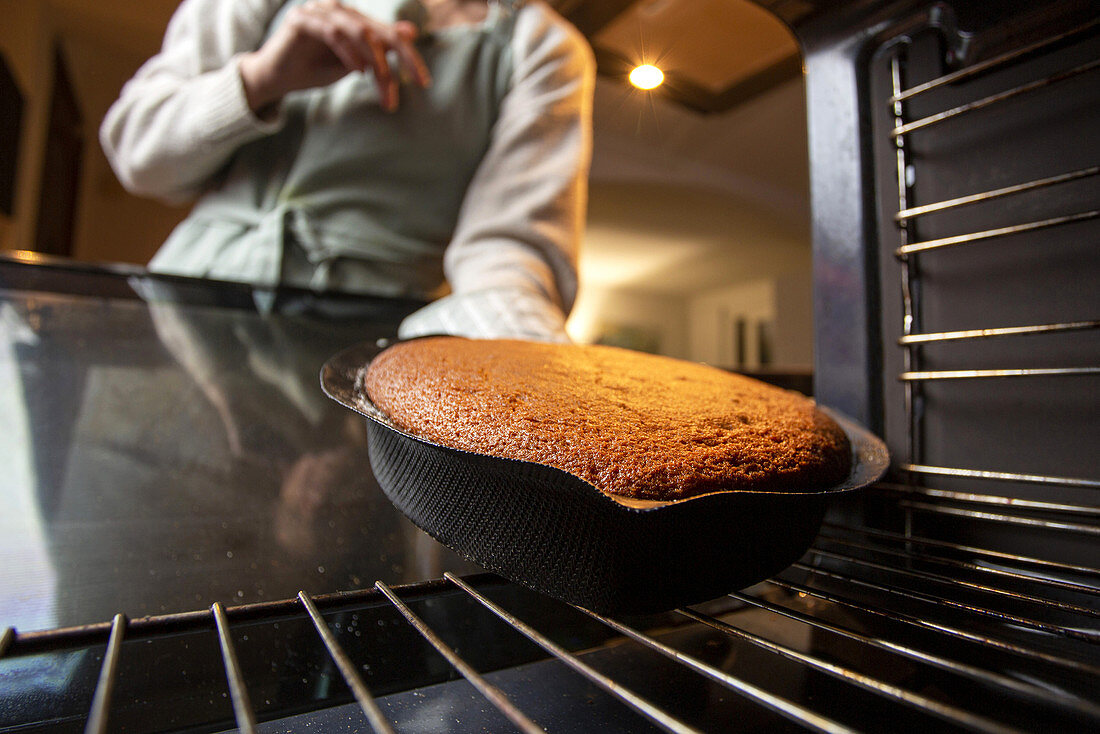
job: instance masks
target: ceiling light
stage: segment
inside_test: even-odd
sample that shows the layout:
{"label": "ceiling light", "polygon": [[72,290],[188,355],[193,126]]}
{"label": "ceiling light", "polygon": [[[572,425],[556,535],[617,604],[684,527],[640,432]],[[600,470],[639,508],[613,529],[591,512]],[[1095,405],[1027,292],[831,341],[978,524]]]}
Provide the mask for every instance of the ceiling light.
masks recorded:
{"label": "ceiling light", "polygon": [[629,76],[630,82],[635,86],[641,89],[652,89],[660,85],[664,79],[664,74],[660,69],[652,65],[647,64],[638,66],[632,70]]}

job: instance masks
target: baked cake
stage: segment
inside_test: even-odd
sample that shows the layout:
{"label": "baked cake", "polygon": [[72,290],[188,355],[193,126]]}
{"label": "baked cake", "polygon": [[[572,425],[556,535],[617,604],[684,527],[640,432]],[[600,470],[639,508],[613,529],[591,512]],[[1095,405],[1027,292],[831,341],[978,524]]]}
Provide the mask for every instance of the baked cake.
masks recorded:
{"label": "baked cake", "polygon": [[848,477],[851,449],[842,429],[803,395],[705,365],[612,347],[553,344],[505,340],[471,340],[455,337],[429,337],[398,343],[383,351],[369,366],[364,384],[368,397],[396,427],[431,442],[477,453],[546,464],[578,476],[606,493],[635,499],[669,501],[724,490],[801,491],[830,487]]}

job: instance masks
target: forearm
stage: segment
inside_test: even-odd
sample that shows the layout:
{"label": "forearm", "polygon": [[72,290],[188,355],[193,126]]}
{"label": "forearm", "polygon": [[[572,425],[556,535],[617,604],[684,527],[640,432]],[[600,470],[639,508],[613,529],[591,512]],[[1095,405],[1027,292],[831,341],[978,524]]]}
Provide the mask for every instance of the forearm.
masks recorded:
{"label": "forearm", "polygon": [[100,133],[103,148],[122,184],[133,193],[168,199],[186,198],[199,193],[239,147],[276,129],[277,123],[258,119],[247,105],[235,65],[232,61],[225,67],[188,81],[186,85],[146,80],[119,100],[105,118]]}
{"label": "forearm", "polygon": [[576,257],[585,218],[588,167],[591,151],[591,100],[595,65],[582,39],[530,8],[516,32],[514,83],[502,106],[490,148],[469,187],[454,238],[445,255],[445,273],[453,293],[416,313],[402,324],[399,334],[404,338],[437,332],[481,338],[509,338],[568,341],[563,325],[577,293]]}
{"label": "forearm", "polygon": [[248,106],[238,69],[238,57],[260,43],[268,21],[283,0],[186,0],[173,16],[162,51],[148,61],[123,88],[119,98],[109,110],[100,128],[101,145],[122,183],[134,193],[178,200],[199,193],[240,145],[269,133],[278,126],[258,119]]}
{"label": "forearm", "polygon": [[587,198],[587,177],[591,151],[591,102],[595,65],[583,40],[574,32],[543,22],[532,7],[517,31],[515,82],[503,104],[492,143],[468,191],[455,235],[445,257],[445,273],[456,294],[492,287],[524,287],[539,291],[568,314],[577,291],[576,259],[583,230]]}

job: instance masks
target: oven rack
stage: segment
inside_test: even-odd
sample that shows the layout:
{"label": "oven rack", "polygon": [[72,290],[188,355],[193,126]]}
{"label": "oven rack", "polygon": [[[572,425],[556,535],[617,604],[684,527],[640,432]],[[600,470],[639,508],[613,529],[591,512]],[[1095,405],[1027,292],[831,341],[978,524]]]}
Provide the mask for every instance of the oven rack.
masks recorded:
{"label": "oven rack", "polygon": [[[1095,564],[1095,537],[1100,534],[1100,508],[1089,494],[1100,486],[1095,477],[984,466],[979,456],[970,465],[929,461],[926,434],[930,425],[940,429],[939,452],[956,431],[943,390],[928,398],[934,384],[959,383],[950,396],[958,401],[970,386],[988,382],[1015,391],[1017,384],[1072,379],[1091,385],[1100,368],[1092,364],[1012,365],[1012,357],[1026,364],[1029,350],[1041,350],[1042,339],[1093,338],[1100,324],[1096,313],[1077,313],[1069,318],[923,329],[927,306],[944,295],[936,290],[945,272],[966,273],[972,282],[972,299],[958,301],[977,314],[1002,318],[990,305],[1001,299],[995,274],[1001,253],[992,241],[1013,238],[1018,253],[1033,247],[1036,275],[1041,271],[1045,232],[1066,226],[1086,227],[1100,216],[1094,189],[1100,167],[1087,159],[1072,169],[982,185],[979,178],[998,169],[995,165],[980,165],[971,170],[938,162],[962,140],[976,139],[957,127],[963,117],[987,115],[972,126],[979,130],[1001,106],[1020,105],[1042,110],[1035,93],[1072,83],[1095,86],[1096,57],[1079,64],[1066,48],[1094,41],[1100,23],[1095,18],[1076,29],[909,87],[910,51],[916,47],[917,65],[929,57],[929,45],[910,35],[898,38],[882,54],[890,89],[883,97],[887,114],[880,127],[881,171],[897,187],[894,212],[882,212],[881,251],[894,256],[901,307],[898,321],[883,323],[883,348],[900,347],[901,422],[887,438],[896,457],[890,479],[874,488],[860,509],[827,523],[812,552],[794,568],[826,577],[848,594],[844,600],[792,583],[786,588],[884,617],[897,601],[965,613],[961,624],[942,624],[900,608],[897,615],[914,628],[929,628],[995,651],[1008,651],[1035,666],[1077,671],[1093,682],[1083,691],[1093,712],[1100,673],[1100,573]],[[1035,216],[1072,185],[1078,187],[1069,212]],[[1061,640],[1064,645],[1032,647],[1018,638],[1025,629]],[[937,178],[932,190],[951,194],[917,202],[919,189],[926,176]],[[927,279],[923,265],[926,256],[935,256],[938,279]],[[1012,140],[991,144],[1005,155],[1017,153]],[[927,217],[936,219],[931,236],[920,231]],[[987,363],[942,367],[942,362],[976,360]],[[928,349],[936,349],[936,366],[925,368]],[[966,258],[952,271],[947,270],[965,249]],[[1005,222],[1023,210],[1026,221]],[[964,357],[948,351],[957,347],[969,348]],[[983,226],[971,227],[973,210]]]}
{"label": "oven rack", "polygon": [[[1100,165],[1091,165],[1071,171],[917,206],[910,205],[913,164],[908,155],[906,136],[921,129],[999,104],[1090,72],[1094,74],[1100,69],[1100,58],[975,101],[911,121],[906,120],[904,103],[930,91],[988,74],[1045,51],[1096,32],[1100,22],[1095,20],[1077,29],[910,88],[904,88],[904,43],[890,61],[894,92],[887,102],[893,113],[895,126],[889,133],[897,151],[898,210],[894,216],[902,243],[894,252],[904,267],[902,287],[905,299],[905,318],[899,344],[909,351],[926,344],[952,341],[1095,330],[1100,328],[1100,319],[1088,319],[1062,323],[980,328],[933,333],[912,332],[916,320],[915,305],[910,287],[912,255],[954,245],[961,245],[1100,218],[1100,209],[1094,208],[1048,218],[925,240],[912,241],[914,221],[923,216],[1028,193],[1100,176]],[[1000,369],[941,372],[904,372],[899,379],[910,381],[938,379],[1098,374],[1100,367],[1089,366],[1046,370]]]}
{"label": "oven rack", "polygon": [[[911,136],[930,127],[1031,95],[1035,92],[1086,75],[1095,76],[1100,64],[1097,58],[1015,84],[1009,88],[935,112],[922,111],[915,119],[909,119],[907,105],[923,95],[979,79],[1095,36],[1100,22],[1094,19],[1077,28],[923,83],[906,88],[906,54],[912,40],[905,36],[896,42],[889,58],[891,93],[886,101],[892,120],[888,136],[895,151],[895,180],[897,187],[897,210],[893,217],[900,243],[893,252],[900,265],[900,289],[903,305],[900,334],[895,341],[904,351],[904,370],[896,377],[904,386],[904,407],[909,459],[896,462],[917,501],[902,502],[905,507],[938,511],[927,499],[945,497],[960,498],[960,494],[938,493],[920,486],[917,478],[943,477],[1052,486],[1090,490],[1100,488],[1100,481],[1092,478],[971,467],[943,466],[922,460],[921,436],[928,417],[918,406],[925,386],[933,382],[1094,377],[1100,374],[1100,366],[1079,364],[1035,367],[986,366],[957,369],[921,369],[923,349],[938,345],[1095,332],[1100,326],[1100,319],[1088,317],[1057,322],[930,331],[921,331],[923,293],[920,255],[945,248],[983,243],[989,240],[1095,220],[1100,215],[1095,194],[1088,198],[1092,207],[1075,212],[961,233],[922,238],[917,233],[918,220],[925,216],[1031,194],[1075,182],[1094,181],[1100,173],[1100,165],[1089,165],[1059,174],[1046,176],[919,205],[913,204],[915,180],[920,179],[921,154],[911,152]],[[1021,507],[1021,498],[974,493],[966,498],[973,503]],[[1100,505],[1064,505],[1061,510],[1095,518],[1100,512]],[[982,512],[939,509],[943,513],[960,513],[979,518],[990,517]],[[1002,515],[1001,520],[1025,525],[1029,521]],[[1077,532],[1092,532],[1074,525]]]}
{"label": "oven rack", "polygon": [[[794,663],[796,668],[832,679],[848,699],[856,692],[871,697],[878,707],[901,707],[917,717],[913,723],[896,714],[899,730],[917,730],[930,724],[991,733],[1029,729],[1025,722],[1041,722],[1050,732],[1100,724],[1100,707],[1095,686],[1100,677],[1097,648],[1100,637],[1100,571],[1013,557],[932,539],[828,523],[812,549],[797,563],[770,581],[729,597],[739,606],[713,613],[695,607],[675,610],[679,623],[616,620],[573,608],[606,627],[612,638],[604,647],[631,640],[634,659],[650,650],[752,704],[812,731],[863,731],[878,728],[874,720],[844,720],[851,710],[823,705],[811,684],[779,694],[732,662],[705,661],[663,640],[669,630],[704,629],[710,634]],[[369,590],[248,605],[227,608],[216,602],[209,611],[130,620],[120,613],[110,623],[42,632],[18,633],[8,627],[0,640],[0,666],[13,658],[102,649],[99,671],[82,726],[85,732],[109,732],[112,707],[134,705],[117,699],[125,641],[167,638],[199,630],[214,630],[222,664],[222,683],[232,701],[233,719],[205,731],[236,725],[244,733],[259,730],[249,691],[254,672],[241,664],[235,648],[256,624],[272,625],[291,617],[308,618],[360,709],[361,731],[394,731],[379,703],[357,671],[358,665],[341,646],[349,631],[332,622],[349,609],[389,602],[460,674],[521,731],[542,731],[538,717],[525,712],[463,657],[401,599],[433,600],[457,589],[541,648],[544,653],[660,730],[679,732],[716,730],[691,721],[692,712],[669,710],[598,669],[592,650],[570,650],[554,641],[519,614],[492,600],[487,590],[503,585],[489,576],[464,579],[447,573],[444,580],[393,590],[381,582]],[[22,722],[19,731],[51,730],[65,722]],[[174,730],[152,720],[141,731]],[[775,627],[777,619],[790,623],[778,631],[760,632]],[[907,670],[899,681],[890,671]],[[942,691],[963,691],[965,695],[942,695]],[[343,705],[330,699],[317,706]]]}

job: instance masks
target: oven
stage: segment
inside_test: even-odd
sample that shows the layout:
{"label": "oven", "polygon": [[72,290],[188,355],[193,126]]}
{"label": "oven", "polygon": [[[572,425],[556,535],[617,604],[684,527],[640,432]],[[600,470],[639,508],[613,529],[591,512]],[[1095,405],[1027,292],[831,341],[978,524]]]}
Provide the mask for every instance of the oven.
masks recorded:
{"label": "oven", "polygon": [[[806,75],[814,239],[815,396],[884,436],[894,461],[884,481],[832,505],[820,534],[802,558],[769,580],[719,599],[658,615],[609,618],[563,604],[471,567],[396,586],[360,577],[355,590],[291,591],[269,601],[236,602],[231,588],[184,613],[105,614],[99,622],[23,632],[0,623],[0,731],[576,731],[1077,731],[1100,726],[1100,287],[1100,223],[1100,20],[1089,2],[930,3],[764,1],[759,3],[790,25],[802,45]],[[45,349],[35,329],[79,330],[74,320],[111,318],[127,340],[137,329],[128,304],[185,303],[203,309],[187,283],[150,281],[142,273],[85,272],[79,278],[82,303],[33,294],[4,316],[20,354]],[[218,304],[273,298],[298,319],[365,307],[319,303],[300,293],[264,294],[229,288],[218,292]],[[51,292],[49,264],[9,261],[0,282],[11,293]],[[42,355],[23,361],[22,380],[32,385],[41,364],[69,364],[66,387],[83,383],[75,351]],[[415,304],[374,304],[368,309],[381,337]],[[134,536],[133,543],[169,543],[180,528],[169,525]],[[62,396],[41,389],[40,414],[65,414]],[[154,325],[176,335],[188,333],[168,308]],[[247,324],[227,323],[218,339],[251,333]],[[108,342],[96,364],[122,361]],[[56,471],[55,461],[39,456],[38,472]],[[146,425],[149,441],[172,440]],[[166,355],[142,354],[155,367]],[[201,461],[180,470],[201,473]]]}

